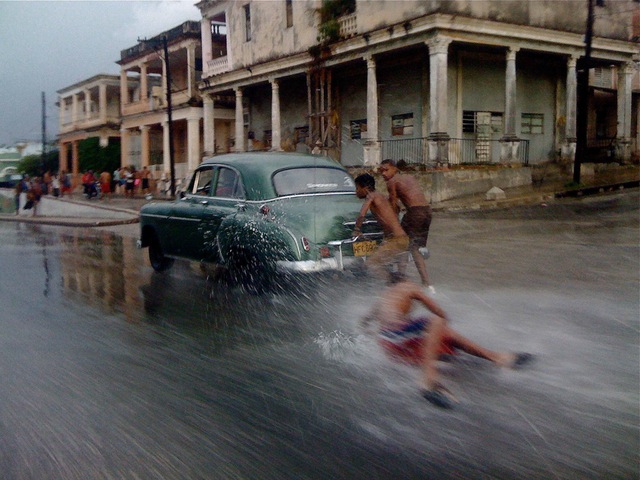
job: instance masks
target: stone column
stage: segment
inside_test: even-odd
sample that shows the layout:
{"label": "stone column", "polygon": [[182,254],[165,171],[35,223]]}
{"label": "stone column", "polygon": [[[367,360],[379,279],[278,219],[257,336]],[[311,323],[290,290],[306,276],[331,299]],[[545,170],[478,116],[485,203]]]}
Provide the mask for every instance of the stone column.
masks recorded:
{"label": "stone column", "polygon": [[163,170],[167,173],[167,177],[169,176],[171,168],[170,146],[169,137],[170,132],[169,129],[169,124],[167,120],[162,123],[163,133]]}
{"label": "stone column", "polygon": [[64,171],[68,172],[70,171],[68,163],[68,143],[60,142],[59,147],[59,171]]}
{"label": "stone column", "polygon": [[140,67],[140,98],[142,102],[148,98],[148,81],[147,64],[143,62]]}
{"label": "stone column", "polygon": [[243,101],[243,93],[240,87],[235,88],[236,99],[235,122],[235,152],[242,152],[246,151],[244,129]]}
{"label": "stone column", "polygon": [[572,164],[575,159],[577,137],[576,132],[577,104],[577,74],[576,72],[577,58],[571,55],[567,62],[566,95],[566,110],[565,133],[565,140],[562,149],[561,155],[563,163]]}
{"label": "stone column", "polygon": [[203,69],[204,76],[207,76],[208,71],[208,67],[207,65],[209,60],[212,60],[212,41],[211,24],[211,20],[207,18],[203,18],[201,21],[201,41]]}
{"label": "stone column", "polygon": [[60,96],[59,97],[59,129],[62,130],[62,128],[65,124],[66,104],[66,99]]}
{"label": "stone column", "polygon": [[78,94],[73,94],[72,99],[72,113],[71,118],[73,126],[75,127],[77,126],[78,118]]}
{"label": "stone column", "polygon": [[144,125],[139,127],[141,134],[141,165],[142,167],[150,165],[150,143],[149,134],[150,126]]}
{"label": "stone column", "polygon": [[272,144],[271,151],[282,151],[281,142],[281,117],[280,104],[279,81],[276,79],[271,80],[272,92],[272,117],[271,121],[272,125]]}
{"label": "stone column", "polygon": [[120,132],[121,134],[120,138],[121,152],[121,167],[129,166],[130,162],[129,160],[130,140],[130,134],[129,130],[125,128],[121,128]]}
{"label": "stone column", "polygon": [[212,96],[208,94],[203,94],[203,125],[204,147],[204,155],[206,158],[215,154],[215,120],[214,100]]}
{"label": "stone column", "polygon": [[503,163],[518,163],[518,149],[520,142],[516,133],[516,118],[517,114],[516,103],[516,85],[517,81],[516,72],[516,54],[519,48],[508,48],[506,57],[505,98],[504,134],[501,140],[501,150],[500,161]]}
{"label": "stone column", "polygon": [[187,165],[188,171],[187,178],[195,170],[200,163],[201,159],[200,154],[200,117],[187,118]]}
{"label": "stone column", "polygon": [[618,69],[617,109],[616,157],[622,163],[631,161],[631,146],[632,100],[632,76],[634,72],[634,63],[628,62]]}
{"label": "stone column", "polygon": [[378,98],[378,90],[375,59],[371,56],[364,57],[367,68],[367,129],[366,136],[364,140],[363,151],[364,156],[363,161],[364,165],[371,166],[375,166],[379,165],[381,161],[380,157],[379,134],[378,125],[379,121],[378,116],[379,103]]}
{"label": "stone column", "polygon": [[99,84],[99,117],[102,124],[107,122],[108,115],[107,92],[107,84]]}
{"label": "stone column", "polygon": [[120,97],[121,113],[124,114],[124,107],[129,103],[128,92],[128,78],[127,73],[125,69],[121,69],[120,78]]}
{"label": "stone column", "polygon": [[167,94],[170,93],[167,89],[169,88],[167,85],[167,68],[166,59],[163,59],[162,64],[162,76],[161,80],[163,99],[163,103],[165,103],[166,102]]}
{"label": "stone column", "polygon": [[430,79],[429,108],[429,164],[448,164],[448,148],[450,137],[448,133],[448,48],[452,41],[449,37],[437,35],[426,42],[429,52]]}
{"label": "stone column", "polygon": [[187,47],[187,89],[189,98],[194,97],[197,90],[195,71],[196,59],[196,47],[193,43]]}
{"label": "stone column", "polygon": [[79,142],[77,140],[72,142],[72,173],[74,178],[78,176],[79,172],[79,157],[78,146]]}
{"label": "stone column", "polygon": [[87,120],[90,118],[91,112],[91,97],[90,92],[87,88],[83,90],[84,96],[84,119]]}

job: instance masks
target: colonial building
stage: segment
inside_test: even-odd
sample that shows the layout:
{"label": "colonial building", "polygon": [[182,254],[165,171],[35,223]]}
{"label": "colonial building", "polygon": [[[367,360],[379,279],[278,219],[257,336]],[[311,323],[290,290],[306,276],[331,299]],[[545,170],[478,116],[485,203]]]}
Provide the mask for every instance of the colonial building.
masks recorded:
{"label": "colonial building", "polygon": [[59,132],[58,137],[60,165],[59,169],[79,174],[79,159],[78,146],[81,141],[90,138],[98,137],[100,145],[104,147],[113,142],[119,141],[120,133],[119,129],[120,121],[120,78],[114,75],[99,74],[57,91],[58,95],[59,117]]}
{"label": "colonial building", "polygon": [[[202,101],[197,85],[201,78],[202,62],[200,42],[200,22],[189,21],[122,51],[118,63],[121,67],[120,83],[122,166],[147,167],[159,174],[169,173],[172,153],[177,178],[183,178],[200,163],[202,156]],[[167,89],[170,93],[171,109],[171,123],[169,119]],[[165,38],[168,52],[168,62],[164,52]]]}
{"label": "colonial building", "polygon": [[[472,0],[395,1],[389,0],[203,0],[197,4],[202,13],[202,81],[200,85],[204,106],[204,154],[257,149],[306,150],[316,147],[346,165],[374,165],[389,157],[415,163],[522,163],[574,158],[576,142],[577,60],[585,54],[585,29],[589,4],[584,0],[489,0],[480,2]],[[593,67],[589,103],[589,138],[592,143],[603,140],[618,158],[627,161],[638,151],[638,116],[640,88],[638,81],[638,26],[640,6],[637,0],[593,1],[596,7],[592,48]],[[596,75],[608,75],[611,81],[605,86],[597,82]]]}

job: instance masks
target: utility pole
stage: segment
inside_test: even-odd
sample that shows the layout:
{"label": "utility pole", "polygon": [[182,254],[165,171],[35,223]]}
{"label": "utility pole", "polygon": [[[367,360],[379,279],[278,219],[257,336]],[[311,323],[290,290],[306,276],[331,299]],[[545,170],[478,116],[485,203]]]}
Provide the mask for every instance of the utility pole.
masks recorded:
{"label": "utility pole", "polygon": [[170,173],[171,181],[171,195],[174,199],[176,191],[174,156],[174,141],[173,136],[172,113],[171,84],[171,72],[169,60],[168,43],[167,35],[163,35],[163,41],[164,59],[166,67],[166,90],[167,112],[168,118],[169,140]]}
{"label": "utility pole", "polygon": [[41,164],[42,176],[45,172],[46,158],[46,120],[45,97],[45,91],[41,92],[42,114],[42,147]]}
{"label": "utility pole", "polygon": [[[172,120],[171,76],[171,72],[169,60],[168,41],[167,35],[163,35],[162,40],[164,60],[166,68],[166,91],[165,91],[167,107],[167,114],[169,142],[170,177],[171,180],[170,185],[171,196],[175,198],[176,188],[175,172],[174,151],[173,125]],[[157,39],[148,40],[138,38],[138,42],[145,42],[154,43],[158,41]]]}
{"label": "utility pole", "polygon": [[594,0],[587,0],[588,4],[588,12],[585,39],[585,55],[578,60],[577,83],[578,103],[577,101],[576,146],[576,151],[574,163],[573,181],[577,186],[580,182],[581,166],[582,160],[586,158],[587,152],[588,124],[589,74],[591,63],[591,56],[593,32],[594,14]]}

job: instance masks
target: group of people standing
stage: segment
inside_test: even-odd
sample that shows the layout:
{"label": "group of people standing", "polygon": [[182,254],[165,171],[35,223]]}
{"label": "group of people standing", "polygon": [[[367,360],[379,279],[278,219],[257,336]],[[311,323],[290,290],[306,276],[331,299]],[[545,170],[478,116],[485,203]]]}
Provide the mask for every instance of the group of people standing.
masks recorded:
{"label": "group of people standing", "polygon": [[[14,194],[16,209],[16,215],[18,215],[21,207],[25,210],[32,210],[33,215],[37,215],[37,207],[43,195],[51,194],[56,197],[61,197],[67,194],[71,193],[71,178],[64,170],[57,174],[52,174],[48,171],[41,176],[30,177],[29,175],[25,175],[14,187]],[[26,199],[23,206],[21,203],[22,197]]]}
{"label": "group of people standing", "polygon": [[133,165],[128,167],[122,167],[113,171],[113,189],[116,193],[123,189],[125,197],[133,197],[137,190],[144,195],[150,193],[150,181],[152,177],[151,171],[145,166],[140,170],[137,170]]}
{"label": "group of people standing", "polygon": [[[421,368],[420,391],[426,400],[440,408],[451,408],[457,400],[453,393],[440,382],[437,363],[443,355],[451,355],[461,351],[487,360],[499,366],[510,368],[518,368],[531,361],[532,355],[524,353],[493,351],[479,345],[466,338],[450,327],[448,314],[429,296],[435,294],[435,289],[430,283],[424,258],[419,249],[426,246],[432,215],[430,206],[416,178],[410,175],[399,173],[398,166],[394,160],[383,160],[379,170],[387,186],[388,198],[376,191],[374,176],[364,173],[355,179],[356,195],[365,200],[353,231],[354,238],[361,234],[365,216],[371,210],[384,232],[383,240],[376,250],[366,261],[374,273],[387,275],[389,285],[381,294],[368,314],[360,321],[366,332],[376,333],[379,344],[393,356],[419,364]],[[410,281],[406,278],[407,253],[411,254],[419,274],[422,286]],[[426,308],[432,314],[412,316],[415,304]],[[407,210],[400,222],[398,215],[401,206]]]}
{"label": "group of people standing", "polygon": [[[106,168],[99,175],[91,169],[86,170],[82,175],[80,180],[82,185],[84,195],[89,199],[96,197],[102,199],[111,199],[113,193],[123,192],[126,197],[132,197],[138,192],[144,195],[150,193],[150,182],[152,178],[152,173],[146,166],[139,170],[133,166],[117,168],[112,174]],[[48,171],[41,176],[31,177],[27,174],[14,186],[14,194],[17,216],[21,209],[33,211],[33,215],[37,215],[37,206],[42,196],[50,194],[56,197],[73,194],[73,182],[71,174],[64,171],[54,174]]]}

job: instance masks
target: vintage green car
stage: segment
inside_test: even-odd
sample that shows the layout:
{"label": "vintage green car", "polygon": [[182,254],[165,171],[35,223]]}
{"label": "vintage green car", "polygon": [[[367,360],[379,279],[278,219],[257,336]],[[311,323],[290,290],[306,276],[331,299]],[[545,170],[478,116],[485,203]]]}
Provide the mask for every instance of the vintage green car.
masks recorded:
{"label": "vintage green car", "polygon": [[176,257],[218,264],[227,268],[233,278],[244,284],[262,283],[282,272],[313,272],[357,268],[382,238],[382,232],[374,218],[367,219],[363,226],[363,235],[356,239],[351,238],[353,227],[363,202],[356,197],[354,179],[340,164],[326,157],[291,153],[263,152],[220,155],[206,160],[195,170],[188,187],[175,202],[152,202],[142,207],[140,220],[141,230],[140,247],[148,247],[151,266],[158,271],[168,269]]}

